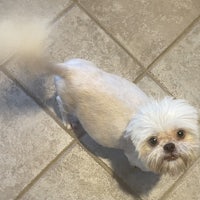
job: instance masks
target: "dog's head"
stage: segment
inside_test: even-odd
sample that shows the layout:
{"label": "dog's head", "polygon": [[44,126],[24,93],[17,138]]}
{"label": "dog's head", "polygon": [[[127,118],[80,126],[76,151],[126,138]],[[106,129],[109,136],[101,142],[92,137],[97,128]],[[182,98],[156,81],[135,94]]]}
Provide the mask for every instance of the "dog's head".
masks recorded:
{"label": "dog's head", "polygon": [[199,153],[199,148],[200,144],[199,140],[198,117],[197,110],[186,102],[185,100],[175,99],[167,97],[160,101],[155,101],[153,100],[142,107],[129,123],[126,130],[124,137],[126,138],[130,138],[137,152],[138,152],[139,158],[144,164],[147,168],[154,172],[163,174],[168,173],[172,175],[180,172],[186,169],[190,163],[196,159]]}

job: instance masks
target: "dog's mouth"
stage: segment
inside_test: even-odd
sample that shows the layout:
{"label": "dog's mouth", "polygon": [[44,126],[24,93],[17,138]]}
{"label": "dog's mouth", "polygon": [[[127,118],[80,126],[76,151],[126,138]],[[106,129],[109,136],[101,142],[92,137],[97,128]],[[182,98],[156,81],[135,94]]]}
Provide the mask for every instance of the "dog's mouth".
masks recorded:
{"label": "dog's mouth", "polygon": [[164,156],[164,160],[168,161],[168,162],[177,160],[179,156],[175,154],[169,154],[171,155],[166,155]]}

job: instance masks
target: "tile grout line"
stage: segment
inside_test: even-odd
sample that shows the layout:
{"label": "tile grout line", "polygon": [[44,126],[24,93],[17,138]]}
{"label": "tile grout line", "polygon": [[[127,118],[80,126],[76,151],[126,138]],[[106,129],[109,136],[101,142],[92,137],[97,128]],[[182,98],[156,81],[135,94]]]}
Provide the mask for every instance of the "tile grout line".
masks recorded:
{"label": "tile grout line", "polygon": [[144,70],[141,74],[137,76],[133,82],[134,83],[136,84],[140,82],[138,81],[141,81],[145,76],[150,78],[154,83],[155,81],[155,85],[156,84],[166,93],[171,96],[175,96],[164,86],[166,85],[164,85],[150,72],[146,70]]}
{"label": "tile grout line", "polygon": [[72,1],[69,6],[68,6],[56,15],[48,24],[49,27],[54,25],[57,21],[65,15],[74,7],[75,3]]}
{"label": "tile grout line", "polygon": [[118,182],[121,183],[124,188],[128,190],[128,192],[129,192],[137,198],[137,200],[142,200],[140,196],[136,193],[138,192],[133,191],[130,187],[116,172],[100,159],[96,156],[83,144],[78,140],[77,144],[82,148],[83,148],[86,153],[102,168],[111,176]]}
{"label": "tile grout line", "polygon": [[171,192],[177,188],[179,183],[184,180],[184,179],[189,173],[196,165],[197,161],[198,162],[200,158],[199,156],[196,161],[184,172],[186,173],[184,173],[178,178],[176,182],[173,183],[175,184],[172,184],[170,188],[158,199],[160,200],[167,200],[167,197]]}
{"label": "tile grout line", "polygon": [[5,58],[4,58],[2,62],[1,60],[0,66],[0,70],[1,68],[2,67],[8,63],[13,59],[14,55],[15,54],[11,54],[9,55]]}
{"label": "tile grout line", "polygon": [[146,70],[144,69],[132,82],[136,84],[146,76]]}
{"label": "tile grout line", "polygon": [[169,95],[174,97],[174,95],[168,90],[166,86],[159,81],[153,74],[147,71],[146,74],[148,76],[160,87],[163,91]]}
{"label": "tile grout line", "polygon": [[160,82],[151,72],[151,71],[155,65],[157,63],[170,51],[181,41],[186,37],[189,32],[191,32],[192,28],[200,21],[200,15],[194,19],[172,42],[172,43],[165,48],[147,67],[140,75],[138,75],[134,81],[134,83],[138,83],[141,79],[147,75],[162,89],[170,95],[173,96],[171,92],[167,89],[167,87]]}
{"label": "tile grout line", "polygon": [[92,15],[89,11],[76,0],[73,0],[78,7],[91,19],[95,22],[97,26],[103,30],[105,34],[106,33],[120,48],[121,48],[132,58],[137,65],[143,69],[145,69],[145,68],[141,62],[133,55],[132,54],[119,40],[112,35],[112,33],[111,33],[99,22],[97,18]]}
{"label": "tile grout line", "polygon": [[134,83],[136,84],[140,82],[138,81],[140,81],[145,77],[149,77],[154,83],[158,85],[158,87],[166,93],[167,93],[167,95],[171,96],[175,97],[174,96],[165,86],[166,85],[164,85],[150,72],[146,70],[144,70],[141,74],[137,76],[133,82]]}
{"label": "tile grout line", "polygon": [[27,193],[31,188],[41,177],[45,172],[49,170],[54,163],[59,160],[59,157],[60,159],[62,155],[74,147],[77,143],[77,141],[76,140],[72,140],[61,152],[57,154],[55,158],[50,161],[29,183],[23,188],[15,198],[15,200],[19,200],[19,199],[24,196],[23,195]]}
{"label": "tile grout line", "polygon": [[164,50],[150,63],[146,69],[146,71],[150,71],[153,68],[155,64],[159,62],[163,57],[167,53],[172,49],[174,49],[172,48],[176,46],[175,45],[184,39],[188,34],[189,33],[190,33],[192,29],[200,20],[200,15],[199,15],[177,36]]}

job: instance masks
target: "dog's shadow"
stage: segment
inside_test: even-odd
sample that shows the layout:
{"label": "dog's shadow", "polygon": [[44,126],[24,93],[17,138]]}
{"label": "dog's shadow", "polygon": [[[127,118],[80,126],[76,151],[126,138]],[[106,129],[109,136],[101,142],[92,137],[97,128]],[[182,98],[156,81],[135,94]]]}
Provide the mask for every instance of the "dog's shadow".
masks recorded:
{"label": "dog's shadow", "polygon": [[[117,180],[121,187],[128,192],[134,193],[132,194],[143,195],[148,194],[155,185],[160,179],[160,176],[150,172],[144,172],[137,168],[130,165],[128,160],[124,154],[122,150],[109,148],[104,147],[98,144],[86,133],[80,140],[83,145],[93,154],[101,159],[109,167],[115,172],[113,174],[114,178],[116,175],[123,181],[121,182],[118,178]],[[129,186],[129,190],[125,188],[123,183],[122,182]]]}
{"label": "dog's shadow", "polygon": [[[137,195],[143,195],[148,194],[160,179],[160,176],[150,172],[146,172],[142,171],[139,169],[130,165],[128,160],[124,154],[122,150],[104,147],[95,142],[89,135],[85,132],[80,123],[77,123],[73,130],[75,134],[81,143],[94,155],[102,160],[107,166],[113,170],[113,176],[118,182],[122,189],[129,193]],[[60,119],[60,115],[58,110],[58,106],[54,103],[54,111]],[[128,185],[130,187],[125,187]]]}

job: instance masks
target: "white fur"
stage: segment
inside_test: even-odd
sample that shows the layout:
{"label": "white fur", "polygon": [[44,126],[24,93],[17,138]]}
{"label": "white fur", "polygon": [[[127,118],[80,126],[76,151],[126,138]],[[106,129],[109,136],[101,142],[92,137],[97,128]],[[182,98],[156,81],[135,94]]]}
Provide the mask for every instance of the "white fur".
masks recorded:
{"label": "white fur", "polygon": [[171,97],[165,97],[164,99],[159,101],[157,100],[152,100],[140,108],[136,115],[134,115],[132,119],[129,123],[126,129],[125,137],[130,136],[133,143],[137,146],[144,140],[151,136],[155,135],[158,133],[167,131],[175,129],[183,129],[185,128],[191,130],[192,133],[199,137],[198,126],[198,117],[197,110],[186,102],[185,100],[179,99],[174,99]]}
{"label": "white fur", "polygon": [[[118,76],[104,72],[98,68],[92,63],[88,61],[80,59],[74,59],[65,63],[57,65],[57,69],[54,66],[53,73],[57,71],[58,77],[56,83],[57,92],[63,102],[63,106],[71,115],[76,116],[86,131],[95,141],[104,146],[123,149],[125,154],[132,165],[136,166],[145,171],[153,170],[147,166],[147,159],[157,156],[157,160],[160,164],[162,159],[158,155],[163,156],[163,146],[151,151],[152,155],[144,159],[140,157],[140,146],[149,136],[155,136],[159,133],[176,129],[185,129],[190,130],[191,134],[198,138],[199,134],[198,129],[198,117],[196,109],[190,105],[185,100],[175,99],[171,97],[167,97],[159,101],[150,99],[134,84]],[[197,144],[187,144],[187,148],[190,152],[184,154],[195,157],[195,153]],[[166,169],[172,172],[178,171],[174,162],[170,164],[164,163]],[[178,168],[184,168],[184,163],[180,158],[177,163]],[[186,144],[179,146],[179,150]]]}
{"label": "white fur", "polygon": [[[166,173],[166,171],[170,173],[177,173],[183,170],[199,153],[199,138],[198,121],[198,117],[197,110],[186,102],[185,100],[179,99],[174,99],[171,97],[165,97],[164,99],[159,101],[155,100],[151,100],[144,105],[139,108],[137,113],[133,117],[130,121],[125,131],[124,138],[128,140],[131,139],[134,148],[127,146],[125,151],[129,161],[133,160],[132,163],[144,170],[149,171],[151,170],[146,163],[151,162],[155,165],[159,165],[164,167],[159,169]],[[148,157],[144,158],[140,158],[141,144],[147,143],[147,139],[153,136],[157,136],[161,133],[166,133],[171,130],[175,130],[178,129],[185,129],[190,131],[190,134],[194,136],[196,142],[186,142],[182,141],[178,142],[174,141],[176,145],[177,153],[189,163],[184,163],[180,158],[175,162],[168,162],[166,161],[162,163],[165,153],[162,145],[158,145],[157,147],[153,148],[151,153]],[[136,160],[135,158],[136,152],[138,156]],[[135,149],[135,152],[132,150]]]}

